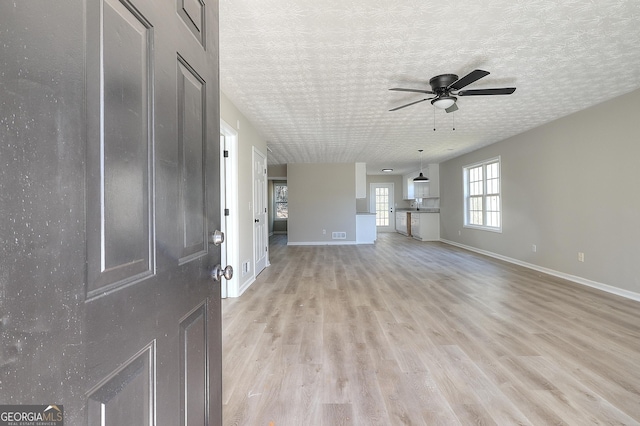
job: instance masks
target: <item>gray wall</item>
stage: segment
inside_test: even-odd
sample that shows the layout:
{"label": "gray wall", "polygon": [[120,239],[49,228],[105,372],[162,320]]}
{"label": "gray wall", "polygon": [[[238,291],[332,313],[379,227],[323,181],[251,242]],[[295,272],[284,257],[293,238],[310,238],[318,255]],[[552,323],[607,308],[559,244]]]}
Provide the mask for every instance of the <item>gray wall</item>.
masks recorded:
{"label": "gray wall", "polygon": [[279,165],[269,165],[268,168],[268,178],[271,179],[282,180],[286,180],[287,176],[287,166],[286,164],[283,164]]}
{"label": "gray wall", "polygon": [[[640,152],[640,90],[630,93],[441,164],[441,238],[468,246],[620,289],[627,292],[640,293],[640,192],[638,188]],[[503,232],[499,233],[463,228],[463,193],[462,166],[501,155]],[[584,264],[577,260],[577,252],[585,252]],[[537,253],[532,251],[532,244],[537,245]]]}
{"label": "gray wall", "polygon": [[[355,163],[309,164],[288,164],[287,172],[289,212],[288,229],[288,243],[293,244],[316,243],[353,243],[356,239]],[[347,240],[332,240],[331,232],[347,232]],[[324,228],[327,234],[321,233]]]}

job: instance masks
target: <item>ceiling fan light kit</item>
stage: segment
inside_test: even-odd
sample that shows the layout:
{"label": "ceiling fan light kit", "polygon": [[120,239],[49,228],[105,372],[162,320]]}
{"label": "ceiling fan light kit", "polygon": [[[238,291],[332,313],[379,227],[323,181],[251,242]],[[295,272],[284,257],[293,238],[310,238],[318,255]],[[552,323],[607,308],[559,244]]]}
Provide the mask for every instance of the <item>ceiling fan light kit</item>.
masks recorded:
{"label": "ceiling fan light kit", "polygon": [[442,109],[446,109],[454,105],[457,99],[456,97],[450,96],[444,96],[431,100],[431,104],[436,107]]}
{"label": "ceiling fan light kit", "polygon": [[461,89],[478,80],[488,75],[488,71],[477,69],[460,78],[454,74],[444,74],[433,77],[429,81],[432,90],[413,89],[403,88],[392,88],[388,90],[420,93],[434,95],[433,97],[427,98],[409,103],[389,110],[394,111],[425,101],[430,100],[432,105],[440,109],[444,109],[448,113],[455,112],[458,108],[456,105],[457,97],[462,96],[470,96],[511,95],[515,90],[515,88],[501,88],[461,90]]}

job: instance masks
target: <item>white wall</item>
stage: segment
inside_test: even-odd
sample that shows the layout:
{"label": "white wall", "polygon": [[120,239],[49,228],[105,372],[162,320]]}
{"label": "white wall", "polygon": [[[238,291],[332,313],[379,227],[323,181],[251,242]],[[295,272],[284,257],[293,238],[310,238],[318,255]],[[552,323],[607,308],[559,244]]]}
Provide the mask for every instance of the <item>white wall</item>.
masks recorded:
{"label": "white wall", "polygon": [[[239,249],[239,262],[243,263],[250,260],[250,265],[254,265],[253,236],[253,228],[254,224],[252,206],[253,201],[252,150],[254,146],[265,155],[267,156],[266,141],[246,118],[231,102],[225,94],[220,92],[220,111],[221,119],[236,130],[238,134],[238,203],[239,239],[238,243]],[[255,278],[253,271],[241,277],[241,265],[232,265],[240,278],[239,287],[244,288],[248,282]]]}
{"label": "white wall", "polygon": [[[635,298],[640,296],[640,94],[639,90],[555,121],[441,164],[441,235],[443,239],[583,279],[588,284],[602,284],[620,289],[619,293]],[[463,166],[501,155],[503,232],[499,233],[463,228]],[[585,252],[585,263],[578,262],[577,252]],[[538,252],[531,251],[534,243]]]}

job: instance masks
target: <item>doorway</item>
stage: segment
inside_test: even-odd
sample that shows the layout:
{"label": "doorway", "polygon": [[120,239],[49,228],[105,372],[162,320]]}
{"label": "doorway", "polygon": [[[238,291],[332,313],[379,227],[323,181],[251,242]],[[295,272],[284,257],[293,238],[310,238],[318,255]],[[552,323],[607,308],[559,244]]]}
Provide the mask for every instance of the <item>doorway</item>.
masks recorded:
{"label": "doorway", "polygon": [[395,232],[394,198],[394,183],[370,183],[370,213],[376,213],[376,228],[377,232]]}

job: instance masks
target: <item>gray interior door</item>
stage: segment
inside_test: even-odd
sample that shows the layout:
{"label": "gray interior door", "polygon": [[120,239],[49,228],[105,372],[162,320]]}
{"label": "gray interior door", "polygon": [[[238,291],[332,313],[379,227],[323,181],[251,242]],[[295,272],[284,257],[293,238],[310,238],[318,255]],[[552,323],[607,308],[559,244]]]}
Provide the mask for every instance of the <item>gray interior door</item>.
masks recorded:
{"label": "gray interior door", "polygon": [[208,234],[219,227],[219,122],[217,2],[196,0],[72,0],[63,2],[20,2],[0,5],[5,50],[1,98],[3,118],[15,116],[2,130],[2,242],[2,351],[0,355],[0,404],[64,404],[66,424],[115,425],[221,425],[221,368],[220,287],[209,278],[209,269],[220,261],[219,248],[208,244]]}

